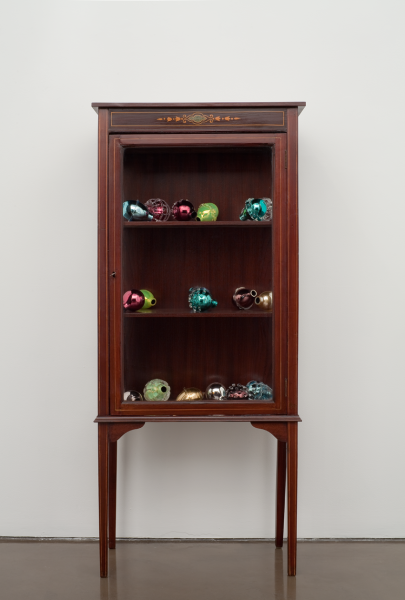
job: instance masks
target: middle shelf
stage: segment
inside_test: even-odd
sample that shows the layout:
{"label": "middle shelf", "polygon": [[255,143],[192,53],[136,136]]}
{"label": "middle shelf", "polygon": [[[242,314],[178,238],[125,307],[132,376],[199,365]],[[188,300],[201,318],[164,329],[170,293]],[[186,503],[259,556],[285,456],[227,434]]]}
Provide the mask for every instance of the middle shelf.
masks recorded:
{"label": "middle shelf", "polygon": [[230,308],[220,309],[216,308],[211,311],[194,313],[191,309],[183,308],[159,308],[155,308],[146,310],[140,310],[136,312],[123,312],[124,318],[141,318],[162,317],[166,318],[170,317],[193,318],[240,318],[244,319],[249,318],[269,318],[272,316],[272,312],[262,311],[253,309],[251,310],[235,310],[235,308]]}

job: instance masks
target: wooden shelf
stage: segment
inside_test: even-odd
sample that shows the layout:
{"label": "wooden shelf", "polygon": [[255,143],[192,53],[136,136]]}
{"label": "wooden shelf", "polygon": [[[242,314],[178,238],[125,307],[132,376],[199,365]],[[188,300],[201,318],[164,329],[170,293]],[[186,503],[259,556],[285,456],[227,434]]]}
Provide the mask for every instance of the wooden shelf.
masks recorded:
{"label": "wooden shelf", "polygon": [[195,313],[190,309],[182,308],[156,308],[135,312],[124,312],[124,317],[127,318],[160,318],[168,318],[172,317],[189,318],[268,318],[272,316],[272,312],[262,311],[252,306],[252,309],[246,310],[241,310],[234,308],[228,308],[222,309],[214,308],[205,312]]}
{"label": "wooden shelf", "polygon": [[181,228],[196,227],[205,228],[228,227],[244,228],[249,227],[263,227],[272,228],[272,222],[266,221],[245,221],[235,220],[233,221],[219,221],[209,222],[187,221],[124,221],[123,224],[124,228]]}

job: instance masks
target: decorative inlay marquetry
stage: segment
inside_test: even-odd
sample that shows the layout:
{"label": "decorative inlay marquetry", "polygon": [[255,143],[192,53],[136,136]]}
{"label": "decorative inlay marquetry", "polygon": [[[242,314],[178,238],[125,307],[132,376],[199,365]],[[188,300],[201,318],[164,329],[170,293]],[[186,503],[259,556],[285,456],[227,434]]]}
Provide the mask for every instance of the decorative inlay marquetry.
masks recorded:
{"label": "decorative inlay marquetry", "polygon": [[195,112],[190,115],[184,115],[181,117],[177,116],[171,117],[161,117],[156,120],[176,123],[181,122],[185,125],[188,121],[194,125],[200,125],[204,123],[211,123],[222,121],[229,121],[240,120],[240,117],[233,117],[227,116],[223,117],[219,116],[214,116],[213,114],[207,115],[200,112]]}
{"label": "decorative inlay marquetry", "polygon": [[114,129],[127,128],[143,130],[144,128],[157,129],[165,128],[178,129],[188,128],[227,129],[258,128],[276,127],[285,128],[285,110],[255,110],[217,109],[197,110],[181,108],[173,111],[148,110],[110,111],[110,127]]}

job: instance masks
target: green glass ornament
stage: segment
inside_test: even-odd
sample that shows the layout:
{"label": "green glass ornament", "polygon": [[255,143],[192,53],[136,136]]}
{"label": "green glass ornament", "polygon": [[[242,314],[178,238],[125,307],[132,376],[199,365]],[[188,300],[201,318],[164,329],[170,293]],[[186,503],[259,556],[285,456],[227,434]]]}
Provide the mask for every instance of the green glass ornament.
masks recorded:
{"label": "green glass ornament", "polygon": [[212,221],[216,221],[219,213],[218,207],[213,203],[203,203],[198,208],[196,220],[204,222]]}
{"label": "green glass ornament", "polygon": [[194,312],[202,312],[208,310],[209,308],[217,306],[218,302],[212,299],[211,295],[208,289],[203,287],[194,287],[189,289],[189,293],[188,300],[190,308],[192,308]]}
{"label": "green glass ornament", "polygon": [[144,294],[145,300],[144,304],[142,308],[144,309],[148,309],[155,306],[156,304],[156,300],[152,293],[148,290],[142,289],[143,290],[139,290]]}
{"label": "green glass ornament", "polygon": [[270,198],[250,198],[245,201],[245,207],[243,208],[239,218],[243,221],[245,220],[266,221],[270,221],[272,218],[272,202]]}
{"label": "green glass ornament", "polygon": [[145,386],[143,391],[145,400],[148,401],[167,401],[170,396],[170,388],[169,384],[165,381],[161,379],[153,379],[148,382]]}

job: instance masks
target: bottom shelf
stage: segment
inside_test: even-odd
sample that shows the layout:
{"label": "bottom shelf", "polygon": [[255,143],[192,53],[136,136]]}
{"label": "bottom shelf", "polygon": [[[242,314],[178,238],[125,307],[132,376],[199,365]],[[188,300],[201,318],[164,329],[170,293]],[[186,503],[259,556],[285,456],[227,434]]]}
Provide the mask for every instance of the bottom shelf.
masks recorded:
{"label": "bottom shelf", "polygon": [[93,421],[96,423],[129,423],[152,422],[301,422],[301,418],[297,415],[272,415],[250,414],[245,414],[241,415],[184,415],[180,416],[164,415],[146,415],[124,416],[99,416]]}

